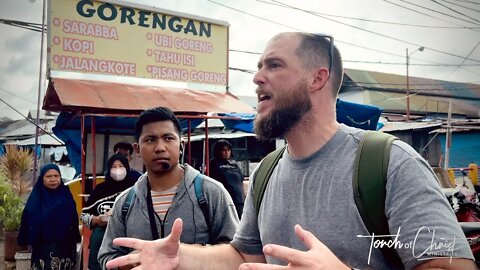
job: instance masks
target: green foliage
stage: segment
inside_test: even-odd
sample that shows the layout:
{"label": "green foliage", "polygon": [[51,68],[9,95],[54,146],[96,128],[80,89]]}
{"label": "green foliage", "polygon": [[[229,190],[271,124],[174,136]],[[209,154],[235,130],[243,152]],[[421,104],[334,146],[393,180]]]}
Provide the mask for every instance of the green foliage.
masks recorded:
{"label": "green foliage", "polygon": [[3,224],[5,231],[14,231],[18,230],[20,226],[22,213],[25,205],[22,198],[15,192],[13,188],[4,178],[5,177],[0,176],[0,222]]}

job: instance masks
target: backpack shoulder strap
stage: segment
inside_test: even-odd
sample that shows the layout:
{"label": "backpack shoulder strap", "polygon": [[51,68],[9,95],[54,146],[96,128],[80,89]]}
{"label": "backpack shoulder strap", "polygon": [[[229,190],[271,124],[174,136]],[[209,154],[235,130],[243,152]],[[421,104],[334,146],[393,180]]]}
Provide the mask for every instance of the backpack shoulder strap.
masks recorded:
{"label": "backpack shoulder strap", "polygon": [[201,210],[203,214],[208,228],[209,234],[210,237],[211,235],[211,226],[209,216],[209,212],[208,203],[205,198],[203,190],[204,176],[204,175],[200,173],[195,177],[194,182],[194,188],[197,201]]}
{"label": "backpack shoulder strap", "polygon": [[126,199],[124,202],[124,204],[122,206],[122,215],[125,220],[125,218],[126,216],[133,200],[135,196],[135,186],[132,186],[128,192]]}
{"label": "backpack shoulder strap", "polygon": [[[354,199],[358,210],[366,227],[371,235],[389,235],[388,219],[385,215],[385,205],[386,193],[387,173],[391,147],[393,143],[397,138],[389,134],[373,131],[367,131],[357,150],[352,181]],[[382,252],[386,258],[399,259],[394,249],[388,249],[382,248]]]}
{"label": "backpack shoulder strap", "polygon": [[270,177],[279,160],[283,154],[287,146],[285,145],[284,147],[277,149],[266,156],[260,164],[257,170],[254,178],[253,195],[254,205],[258,216],[259,211],[262,201],[264,193]]}

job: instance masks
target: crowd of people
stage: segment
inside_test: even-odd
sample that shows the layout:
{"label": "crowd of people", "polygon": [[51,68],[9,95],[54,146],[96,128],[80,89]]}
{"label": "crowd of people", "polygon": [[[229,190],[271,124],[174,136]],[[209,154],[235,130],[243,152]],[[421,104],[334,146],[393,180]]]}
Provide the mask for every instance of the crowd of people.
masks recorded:
{"label": "crowd of people", "polygon": [[[396,260],[386,256],[378,247],[377,239],[369,233],[355,202],[352,183],[356,151],[367,132],[337,123],[334,105],[343,79],[342,59],[332,37],[325,35],[290,32],[276,35],[268,43],[258,63],[258,70],[254,77],[258,102],[254,130],[259,139],[268,140],[282,138],[287,141],[286,149],[273,169],[259,206],[254,203],[256,171],[252,173],[246,198],[243,189],[243,173],[232,158],[232,144],[223,139],[213,146],[213,158],[209,163],[210,175],[206,176],[191,166],[180,162],[182,129],[177,118],[170,109],[163,107],[148,109],[141,113],[135,125],[135,143],[116,147],[106,166],[104,183],[96,185],[80,215],[83,224],[91,229],[89,269],[131,269],[140,265],[142,269],[392,269],[475,269],[472,252],[451,208],[440,190],[435,174],[424,159],[407,144],[396,139],[392,145],[386,178],[384,212],[395,243],[393,248]],[[61,181],[56,166],[49,164],[44,167],[25,209],[19,241],[32,247],[32,269],[54,264],[57,258],[66,263],[58,269],[70,269],[75,262],[71,247],[79,241],[77,212],[71,195]],[[129,158],[135,152],[144,163],[144,174],[136,173],[129,167]]]}

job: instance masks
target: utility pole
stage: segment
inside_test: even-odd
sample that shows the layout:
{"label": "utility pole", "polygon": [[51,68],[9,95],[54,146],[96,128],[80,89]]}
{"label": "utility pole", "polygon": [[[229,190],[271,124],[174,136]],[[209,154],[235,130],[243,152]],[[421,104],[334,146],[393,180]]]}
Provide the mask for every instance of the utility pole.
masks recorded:
{"label": "utility pole", "polygon": [[445,156],[444,169],[447,170],[448,170],[449,166],[449,154],[451,146],[451,119],[452,109],[451,98],[449,101],[448,109],[447,128],[445,146]]}
{"label": "utility pole", "polygon": [[44,35],[45,31],[43,27],[45,25],[46,7],[46,0],[43,0],[42,19],[41,45],[40,54],[40,65],[39,76],[38,89],[37,106],[36,110],[35,129],[36,130],[35,134],[34,157],[33,179],[32,183],[35,185],[37,173],[38,162],[37,153],[38,143],[39,131],[40,133],[39,126],[40,108],[42,88],[43,66],[43,61],[44,39]]}
{"label": "utility pole", "polygon": [[422,47],[420,47],[417,49],[409,54],[408,49],[407,47],[406,50],[406,114],[407,120],[409,123],[410,119],[410,94],[409,75],[409,59],[411,55],[418,51],[422,51],[426,48]]}

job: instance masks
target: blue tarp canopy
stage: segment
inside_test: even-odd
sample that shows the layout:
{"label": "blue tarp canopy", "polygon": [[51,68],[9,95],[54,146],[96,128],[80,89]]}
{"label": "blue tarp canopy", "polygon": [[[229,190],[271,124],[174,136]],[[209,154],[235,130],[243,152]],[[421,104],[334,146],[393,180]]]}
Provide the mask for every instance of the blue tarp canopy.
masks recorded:
{"label": "blue tarp canopy", "polygon": [[[366,130],[377,130],[378,122],[383,109],[374,106],[358,104],[337,99],[336,107],[337,117],[337,121],[346,125],[359,128]],[[255,114],[233,114],[223,113],[219,116],[233,117],[237,117],[241,120],[222,119],[223,124],[228,128],[247,132],[253,133],[253,121],[255,117]]]}
{"label": "blue tarp canopy", "polygon": [[[52,129],[55,135],[65,143],[72,166],[74,167],[77,173],[81,172],[81,117],[69,112],[61,112],[57,119],[55,127]],[[122,117],[100,116],[86,116],[84,124],[87,132],[91,132],[92,120],[95,126],[95,133],[100,134],[127,135],[133,135],[137,118],[133,117]],[[191,123],[191,130],[203,122],[203,119],[190,119]],[[182,131],[186,131],[188,127],[188,120],[184,119],[180,119]]]}
{"label": "blue tarp canopy", "polygon": [[[54,134],[64,142],[67,148],[72,165],[79,173],[81,169],[81,117],[69,112],[62,112],[57,119],[55,127],[53,129]],[[374,106],[360,104],[343,101],[338,99],[336,105],[337,121],[346,125],[367,130],[376,130],[382,109]],[[85,128],[88,133],[91,129],[92,120],[94,121],[96,133],[100,134],[133,135],[136,117],[118,117],[96,116],[85,116]],[[234,119],[221,119],[224,125],[230,129],[239,130],[244,132],[253,133],[253,122],[256,114],[234,114],[222,113],[218,116],[223,116],[231,118],[239,118],[238,120]],[[205,120],[203,119],[191,119],[191,128],[193,129]],[[180,119],[182,131],[186,131],[188,124],[187,119]]]}
{"label": "blue tarp canopy", "polygon": [[379,129],[379,119],[383,110],[379,107],[349,102],[337,99],[336,107],[336,111],[337,121],[344,124],[348,126],[355,127],[366,130],[375,130]]}

